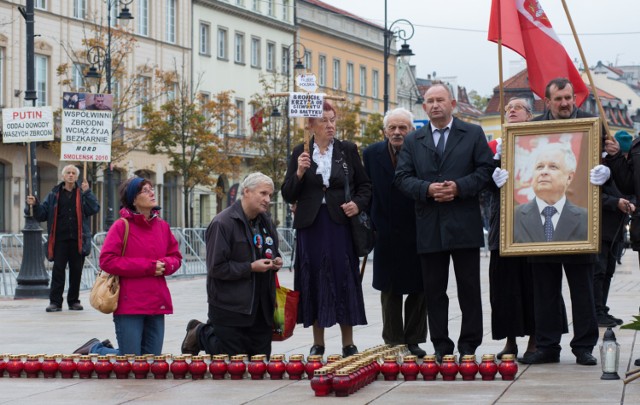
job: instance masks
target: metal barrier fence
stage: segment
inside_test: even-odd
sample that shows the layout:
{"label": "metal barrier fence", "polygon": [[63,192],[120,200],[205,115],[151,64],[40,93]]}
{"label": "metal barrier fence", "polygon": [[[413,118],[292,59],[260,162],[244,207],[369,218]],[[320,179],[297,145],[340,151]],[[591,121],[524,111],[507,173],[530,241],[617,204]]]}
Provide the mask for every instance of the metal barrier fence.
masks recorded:
{"label": "metal barrier fence", "polygon": [[[206,255],[205,234],[206,228],[172,228],[172,232],[177,239],[183,259],[181,268],[172,277],[178,277],[202,275],[206,274]],[[23,234],[0,234],[0,297],[14,297],[17,284],[17,277],[21,266],[23,254]],[[107,232],[99,232],[93,236],[91,253],[85,260],[81,283],[81,290],[90,289],[94,282],[99,268],[99,256]],[[293,261],[295,248],[295,233],[293,229],[287,228],[278,228],[280,251],[283,258],[283,268],[291,269]],[[45,259],[44,266],[47,276],[50,280],[52,268],[52,263]],[[43,245],[47,240],[47,235],[43,232]],[[68,272],[66,272],[67,278],[65,286],[68,286]]]}

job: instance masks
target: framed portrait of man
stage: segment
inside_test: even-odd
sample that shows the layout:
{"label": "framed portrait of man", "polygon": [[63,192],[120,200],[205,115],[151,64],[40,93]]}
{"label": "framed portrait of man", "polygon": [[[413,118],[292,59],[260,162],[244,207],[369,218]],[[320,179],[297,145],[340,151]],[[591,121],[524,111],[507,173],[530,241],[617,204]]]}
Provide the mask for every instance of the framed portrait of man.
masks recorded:
{"label": "framed portrait of man", "polygon": [[500,254],[506,256],[557,254],[597,253],[599,249],[599,223],[600,189],[589,182],[589,170],[600,163],[601,143],[599,118],[572,119],[505,124],[502,154],[502,167],[509,171],[509,179],[501,190],[501,209]]}

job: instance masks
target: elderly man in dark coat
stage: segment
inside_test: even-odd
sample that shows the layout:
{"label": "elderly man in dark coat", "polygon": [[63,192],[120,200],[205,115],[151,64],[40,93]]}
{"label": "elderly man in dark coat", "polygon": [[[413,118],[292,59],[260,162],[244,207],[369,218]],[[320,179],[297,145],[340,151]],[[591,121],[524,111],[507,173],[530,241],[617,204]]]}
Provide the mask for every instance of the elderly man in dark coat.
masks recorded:
{"label": "elderly man in dark coat", "polygon": [[429,330],[437,358],[453,353],[454,343],[449,337],[448,314],[449,299],[446,292],[448,283],[450,261],[453,260],[462,318],[458,349],[460,356],[474,354],[481,342],[483,334],[480,280],[480,248],[485,243],[478,194],[489,182],[494,168],[491,151],[481,127],[467,123],[452,116],[456,103],[448,86],[444,84],[435,84],[426,91],[423,107],[430,119],[430,123],[407,136],[399,156],[394,183],[403,193],[415,201],[417,233],[417,249],[421,260],[423,280],[427,302]]}
{"label": "elderly man in dark coat", "polygon": [[[381,299],[383,326],[382,337],[386,344],[407,344],[410,352],[419,357],[424,357],[427,353],[417,345],[426,341],[427,329],[426,312],[426,301],[424,296],[420,261],[416,249],[416,229],[414,201],[401,193],[393,184],[394,175],[398,154],[403,144],[405,136],[413,130],[413,113],[403,108],[397,108],[386,113],[383,121],[385,140],[371,145],[364,150],[363,155],[365,170],[373,185],[373,194],[371,216],[377,235],[374,252],[373,275],[373,287],[381,292]],[[404,319],[403,323],[403,300],[404,294]]]}

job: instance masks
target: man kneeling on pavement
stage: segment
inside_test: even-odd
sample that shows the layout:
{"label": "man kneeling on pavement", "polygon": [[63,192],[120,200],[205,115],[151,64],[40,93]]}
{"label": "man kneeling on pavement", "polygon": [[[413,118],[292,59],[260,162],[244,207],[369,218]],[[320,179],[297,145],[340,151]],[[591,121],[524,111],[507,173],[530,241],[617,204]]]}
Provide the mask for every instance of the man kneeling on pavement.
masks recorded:
{"label": "man kneeling on pavement", "polygon": [[268,212],[271,197],[274,191],[274,183],[268,176],[257,172],[247,176],[238,189],[239,200],[214,217],[206,232],[206,251],[208,310],[208,320],[206,324],[194,319],[187,324],[187,332],[181,347],[181,352],[196,355],[202,350],[209,354],[247,355],[264,354],[270,357],[275,297],[275,274],[282,266],[282,259],[279,255],[277,234]]}

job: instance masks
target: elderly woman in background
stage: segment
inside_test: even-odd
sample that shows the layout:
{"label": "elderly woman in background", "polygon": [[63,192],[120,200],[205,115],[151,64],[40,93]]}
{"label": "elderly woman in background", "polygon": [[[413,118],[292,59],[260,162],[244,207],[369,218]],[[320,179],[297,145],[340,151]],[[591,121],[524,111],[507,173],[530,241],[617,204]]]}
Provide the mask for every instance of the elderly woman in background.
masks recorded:
{"label": "elderly woman in background", "polygon": [[[121,218],[112,225],[105,239],[100,255],[100,268],[110,274],[120,276],[120,289],[118,305],[113,317],[119,349],[113,349],[107,341],[100,342],[95,338],[90,340],[74,352],[81,354],[95,353],[102,354],[151,354],[158,355],[162,353],[165,325],[165,315],[173,313],[172,299],[164,277],[175,273],[180,267],[182,258],[177,241],[171,232],[169,224],[159,217],[154,189],[150,181],[139,177],[134,177],[127,180],[120,188]],[[124,243],[127,223],[129,228],[124,252],[122,251]]]}
{"label": "elderly woman in background", "polygon": [[[302,144],[295,147],[290,158],[282,190],[283,199],[291,204],[297,204],[293,226],[297,231],[297,254],[295,262],[294,286],[301,294],[297,321],[306,327],[313,326],[313,344],[309,354],[323,355],[325,350],[324,329],[338,323],[341,327],[343,356],[349,356],[359,352],[353,341],[353,326],[366,324],[362,287],[358,271],[358,260],[353,247],[349,218],[368,208],[371,197],[371,183],[364,170],[356,145],[350,142],[335,139],[336,125],[336,111],[332,105],[325,101],[323,105],[323,117],[309,119],[309,128],[312,138],[309,144],[310,153],[305,152]],[[348,179],[352,200],[345,201],[345,183]]]}

